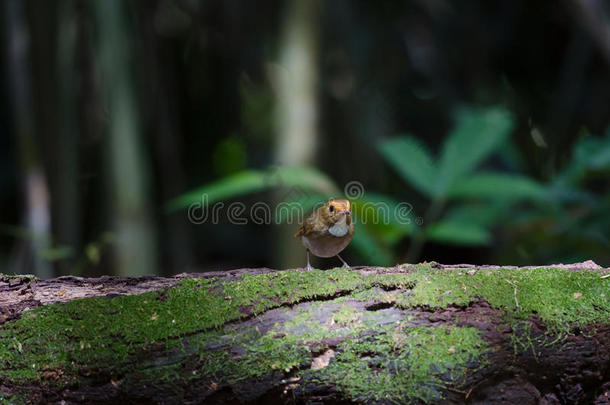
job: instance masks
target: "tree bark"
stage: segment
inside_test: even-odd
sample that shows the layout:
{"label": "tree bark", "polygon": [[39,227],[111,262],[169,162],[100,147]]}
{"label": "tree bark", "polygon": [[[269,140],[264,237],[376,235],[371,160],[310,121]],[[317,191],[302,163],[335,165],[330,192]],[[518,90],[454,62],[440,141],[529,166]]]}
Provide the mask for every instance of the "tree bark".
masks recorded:
{"label": "tree bark", "polygon": [[[391,268],[363,267],[322,271],[252,269],[184,274],[166,278],[152,276],[83,278],[70,276],[42,281],[28,276],[0,276],[0,348],[0,386],[0,398],[31,403],[245,403],[249,404],[342,403],[543,404],[610,404],[610,271],[588,262],[571,265],[555,265],[550,269],[463,265],[404,265]],[[545,308],[515,319],[509,314],[528,310],[532,290],[542,302],[556,296],[557,302],[549,303],[570,318],[570,305],[579,306],[583,320],[591,312],[597,320],[586,323],[573,320],[567,329],[552,328]],[[467,340],[457,340],[436,352],[438,343],[458,330],[474,330],[484,344],[479,355],[466,356],[462,365],[445,363],[466,350]],[[370,374],[379,376],[378,392],[364,392],[360,387],[323,371],[346,363],[347,353],[357,353],[355,367],[344,376],[359,375],[367,385]],[[36,334],[51,353],[64,338],[71,362],[62,362],[59,351],[45,364],[31,360],[35,374],[19,374],[21,361],[28,356],[40,356]],[[423,371],[422,380],[403,392],[399,388],[421,363],[408,361],[426,351],[444,356]],[[102,341],[71,331],[87,325],[87,315],[101,323],[129,318],[124,334],[110,325],[101,327]],[[121,357],[114,353],[109,364],[96,363],[93,358],[107,346],[129,342]],[[569,290],[571,284],[545,286],[535,279],[536,271],[573,280],[578,291]],[[509,299],[503,308],[481,283],[498,276],[498,290],[506,289]],[[425,283],[427,288],[439,288],[442,305],[414,301]],[[394,346],[387,352],[381,352],[378,337],[392,336]],[[465,303],[442,299],[478,289]],[[408,346],[421,330],[427,344],[413,344],[407,353],[396,348]],[[125,301],[136,306],[114,306],[111,318],[104,317],[104,306]],[[151,337],[138,339],[142,325],[152,325]],[[228,314],[234,306],[237,315],[216,319],[214,314]],[[288,335],[296,338],[287,344],[277,344]],[[382,372],[390,376],[390,385],[383,385]],[[108,343],[88,349],[88,341]],[[565,296],[571,301],[564,308],[558,300]],[[290,278],[296,288],[282,290]],[[254,296],[251,302],[245,301],[245,289]],[[294,360],[288,360],[290,350],[297,349]],[[65,325],[57,313],[70,316]],[[515,281],[522,272],[532,277]],[[148,303],[154,303],[156,309],[146,312]],[[398,391],[384,392],[395,383]],[[442,335],[429,335],[431,330],[442,331]],[[37,321],[46,327],[37,332]],[[164,334],[176,325],[176,333]],[[358,352],[359,345],[371,348]],[[179,298],[192,293],[183,303]],[[56,320],[45,325],[44,318]],[[324,327],[333,333],[320,332]],[[13,358],[10,350],[19,351]]]}

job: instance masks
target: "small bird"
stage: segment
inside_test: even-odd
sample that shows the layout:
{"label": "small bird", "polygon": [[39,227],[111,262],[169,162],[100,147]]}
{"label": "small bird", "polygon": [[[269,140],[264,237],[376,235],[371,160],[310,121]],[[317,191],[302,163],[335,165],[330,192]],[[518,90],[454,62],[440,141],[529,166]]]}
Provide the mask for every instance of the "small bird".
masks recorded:
{"label": "small bird", "polygon": [[319,257],[330,257],[337,256],[346,268],[350,267],[338,254],[351,242],[354,232],[354,226],[352,221],[349,201],[345,199],[331,199],[311,214],[300,227],[294,237],[301,239],[302,243],[307,250],[307,271],[312,269],[309,259],[310,252]]}

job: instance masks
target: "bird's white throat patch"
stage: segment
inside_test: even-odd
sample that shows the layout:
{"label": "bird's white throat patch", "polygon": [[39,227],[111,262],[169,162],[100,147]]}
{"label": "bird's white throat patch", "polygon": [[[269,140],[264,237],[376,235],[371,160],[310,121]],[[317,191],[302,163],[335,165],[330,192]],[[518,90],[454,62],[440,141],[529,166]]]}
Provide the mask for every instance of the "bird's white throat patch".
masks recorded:
{"label": "bird's white throat patch", "polygon": [[330,233],[331,234],[336,237],[340,237],[344,236],[348,233],[349,229],[349,225],[346,224],[346,215],[342,215],[344,216],[337,222],[332,226],[328,228]]}

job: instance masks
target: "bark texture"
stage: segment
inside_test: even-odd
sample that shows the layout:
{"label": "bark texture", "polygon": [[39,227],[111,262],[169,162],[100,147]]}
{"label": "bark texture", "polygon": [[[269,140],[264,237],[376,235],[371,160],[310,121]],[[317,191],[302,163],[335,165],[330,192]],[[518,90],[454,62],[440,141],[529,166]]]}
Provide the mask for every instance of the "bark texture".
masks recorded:
{"label": "bark texture", "polygon": [[[587,274],[590,290],[580,278],[575,283],[581,289],[567,292],[576,305],[585,305],[586,294],[599,294],[592,302],[595,322],[577,323],[563,329],[552,328],[543,310],[516,319],[506,315],[527,309],[528,293],[523,280],[516,282],[510,276],[532,268],[429,264],[416,282],[404,282],[395,277],[421,271],[407,265],[390,268],[361,267],[339,273],[245,269],[221,272],[183,274],[172,277],[110,277],[92,278],[64,277],[48,280],[0,275],[0,343],[10,348],[0,352],[0,400],[31,403],[123,403],[280,404],[351,403],[533,404],[610,404],[610,312],[606,304],[610,291],[609,271],[589,262],[572,265],[554,265],[553,270]],[[33,366],[38,374],[21,376],[17,357],[11,357],[13,348],[26,356],[30,346],[36,344],[28,322],[34,313],[37,321],[51,315],[38,307],[63,308],[73,300],[70,314],[78,314],[78,306],[96,297],[121,300],[134,294],[155,301],[156,309],[143,315],[150,324],[164,320],[163,305],[168,305],[169,324],[183,323],[175,334],[159,337],[134,338],[114,332],[103,338],[130,341],[127,351],[110,356],[111,364],[96,364],[92,357],[80,361],[82,351],[95,350],[74,335],[62,334],[75,354],[67,357],[71,362],[59,360]],[[484,344],[478,355],[469,356],[464,345],[448,342],[442,353],[463,353],[465,361],[448,366],[443,358],[429,367],[431,378],[403,391],[387,391],[380,377],[379,392],[364,392],[357,385],[370,383],[369,375],[405,377],[417,350],[434,352],[436,343],[445,338],[424,333],[425,344],[415,344],[406,355],[396,348],[415,338],[414,331],[439,330],[448,337],[453,330],[474,330]],[[453,280],[457,277],[474,277],[481,272],[500,276],[514,295],[514,309],[501,308],[495,301],[477,292],[465,301],[444,301],[447,305],[423,304],[413,301],[419,284]],[[301,288],[313,292],[286,299],[277,294],[263,305],[256,297],[247,306],[238,296],[242,288],[260,294],[246,283],[263,280],[268,289],[275,289],[284,277],[295,277]],[[207,287],[206,298],[215,297],[220,301],[201,301],[203,318],[196,318],[194,327],[172,306],[174,290],[179,287],[190,293]],[[363,363],[341,377],[364,371],[362,383],[320,373],[342,364],[351,367],[345,359],[349,353],[358,355]],[[469,284],[459,280],[458,291],[440,285],[441,300],[457,293],[468,294],[471,289],[485,290],[479,281]],[[228,311],[235,302],[237,316],[208,320],[204,317],[225,302]],[[337,290],[307,285],[306,281],[329,275]],[[387,352],[379,350],[379,335],[393,336],[395,346]],[[352,284],[342,284],[345,277],[362,277]],[[71,318],[64,330],[75,328],[80,324]],[[124,308],[112,316],[131,316]],[[322,325],[333,333],[319,333],[317,325]],[[378,277],[363,287],[366,277]],[[368,344],[372,349],[353,349]],[[277,345],[289,335],[293,339]],[[187,280],[204,284],[184,284]],[[292,346],[299,348],[292,357]],[[134,321],[133,328],[143,327]],[[546,293],[539,292],[542,302]]]}

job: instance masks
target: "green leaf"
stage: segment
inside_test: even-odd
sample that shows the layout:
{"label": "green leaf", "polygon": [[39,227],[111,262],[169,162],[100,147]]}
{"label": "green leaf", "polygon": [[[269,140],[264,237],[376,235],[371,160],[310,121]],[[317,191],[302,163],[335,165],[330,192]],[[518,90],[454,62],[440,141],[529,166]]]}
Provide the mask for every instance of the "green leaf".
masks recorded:
{"label": "green leaf", "polygon": [[444,216],[444,221],[451,223],[466,224],[472,224],[476,226],[488,229],[498,223],[505,221],[506,217],[510,212],[511,206],[510,201],[502,200],[495,200],[492,202],[479,202],[468,204],[461,204],[450,209]]}
{"label": "green leaf", "polygon": [[[298,194],[289,194],[280,204],[286,204],[286,209],[280,209],[279,205],[275,208],[276,222],[285,223],[289,220],[290,207],[296,206],[302,213],[302,218],[298,218],[301,222],[309,216],[313,211],[316,208],[327,201],[331,197],[327,194],[322,194],[315,192],[310,192]],[[290,218],[294,221],[298,220],[296,219],[294,214],[294,210]]]}
{"label": "green leaf", "polygon": [[55,247],[44,249],[40,249],[35,253],[41,258],[48,261],[58,261],[68,259],[74,257],[75,253],[73,247],[66,245],[60,245]]}
{"label": "green leaf", "polygon": [[298,167],[272,167],[266,171],[266,181],[272,187],[295,188],[301,187],[305,189],[316,191],[326,195],[334,195],[339,196],[341,192],[331,178],[322,172],[312,167],[306,166],[300,166]]}
{"label": "green leaf", "polygon": [[394,264],[394,259],[390,250],[385,246],[377,241],[373,235],[369,230],[367,226],[359,226],[356,222],[354,235],[352,241],[348,247],[355,250],[367,263],[379,266],[388,266]]}
{"label": "green leaf", "polygon": [[405,181],[413,186],[422,193],[428,196],[432,196],[436,179],[436,169],[433,164],[433,158],[423,145],[419,141],[412,137],[404,137],[404,136],[384,141],[380,144],[379,149],[381,153],[386,160],[399,174]]}
{"label": "green leaf", "polygon": [[186,208],[192,204],[201,202],[204,195],[207,196],[207,202],[212,203],[262,190],[267,188],[264,172],[250,170],[237,173],[223,178],[217,181],[188,192],[167,202],[167,210],[171,212]]}
{"label": "green leaf", "polygon": [[579,185],[583,183],[592,172],[602,172],[610,170],[610,127],[604,137],[599,137],[588,135],[581,137],[576,143],[573,148],[572,158],[569,165],[552,181],[557,185],[563,185],[568,188],[572,185]]}
{"label": "green leaf", "polygon": [[458,113],[456,125],[449,135],[443,146],[439,162],[439,176],[435,191],[437,197],[445,196],[448,190],[463,177],[468,174],[501,145],[505,141],[513,126],[513,120],[509,112],[503,108],[497,107],[484,109],[463,109]]}
{"label": "green leaf", "polygon": [[216,174],[223,175],[229,175],[244,170],[246,166],[247,159],[245,142],[240,137],[233,135],[222,140],[216,145],[212,154],[213,165]]}
{"label": "green leaf", "polygon": [[305,190],[315,190],[327,194],[338,193],[338,189],[329,177],[317,170],[309,167],[298,167],[288,168],[278,167],[262,171],[252,170],[242,171],[188,192],[169,201],[166,206],[168,213],[187,208],[192,204],[202,202],[205,195],[208,204],[274,188],[287,188],[287,195],[291,192],[298,194]]}
{"label": "green leaf", "polygon": [[462,179],[451,188],[448,193],[448,197],[459,198],[480,198],[491,199],[514,200],[542,200],[546,198],[547,194],[545,187],[539,183],[533,180],[523,176],[498,173],[478,173]]}
{"label": "green leaf", "polygon": [[488,230],[473,223],[454,222],[449,220],[443,220],[426,228],[426,235],[428,239],[437,242],[455,245],[476,246],[489,244],[491,240],[491,236]]}
{"label": "green leaf", "polygon": [[605,170],[610,168],[610,128],[605,137],[587,136],[582,138],[574,145],[573,161],[577,166],[587,168],[591,170]]}
{"label": "green leaf", "polygon": [[415,217],[412,205],[406,202],[399,202],[392,198],[385,195],[367,192],[360,198],[351,201],[352,211],[354,216],[359,223],[381,227],[385,227],[389,232],[394,233],[399,229],[402,236],[410,234],[413,230]]}

